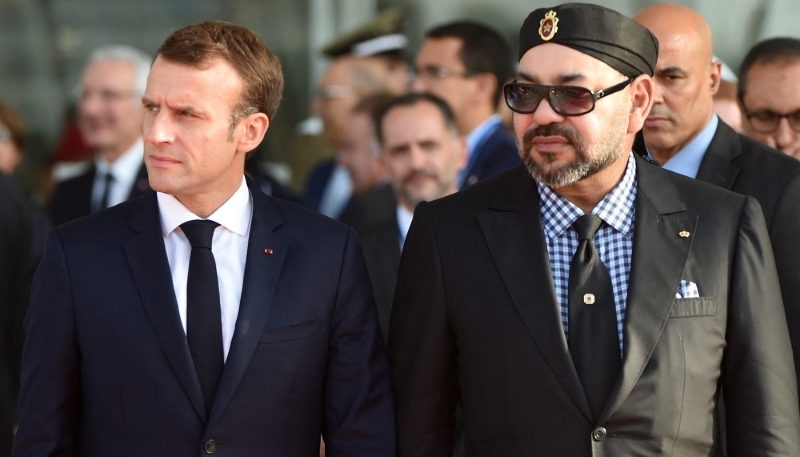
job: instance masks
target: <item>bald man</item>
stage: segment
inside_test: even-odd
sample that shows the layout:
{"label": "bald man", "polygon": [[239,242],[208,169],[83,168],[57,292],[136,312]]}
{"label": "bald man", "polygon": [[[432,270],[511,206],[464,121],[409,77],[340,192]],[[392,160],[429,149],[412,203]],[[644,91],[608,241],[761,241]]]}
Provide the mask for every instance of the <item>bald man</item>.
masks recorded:
{"label": "bald man", "polygon": [[654,104],[644,124],[643,135],[633,149],[642,154],[648,154],[666,169],[719,186],[737,193],[756,198],[764,212],[775,257],[794,355],[795,370],[800,365],[800,244],[797,240],[800,225],[800,162],[736,132],[713,113],[713,97],[720,85],[720,62],[712,62],[712,32],[706,21],[693,10],[679,5],[664,3],[646,8],[633,18],[649,29],[659,40],[660,47],[654,78],[656,86]]}

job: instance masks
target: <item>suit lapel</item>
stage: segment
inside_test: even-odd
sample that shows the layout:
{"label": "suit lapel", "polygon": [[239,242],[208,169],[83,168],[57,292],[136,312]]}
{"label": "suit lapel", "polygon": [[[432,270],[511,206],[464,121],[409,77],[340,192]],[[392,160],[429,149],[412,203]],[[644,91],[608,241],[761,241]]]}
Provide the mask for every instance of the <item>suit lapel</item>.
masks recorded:
{"label": "suit lapel", "polygon": [[[637,157],[638,183],[634,229],[633,252],[627,299],[626,313],[623,336],[624,344],[622,373],[598,422],[603,422],[620,406],[636,384],[656,345],[664,328],[688,258],[697,222],[697,216],[686,212],[686,207],[667,173]],[[689,232],[689,237],[680,236],[680,232]]]}
{"label": "suit lapel", "polygon": [[129,226],[139,234],[125,242],[123,246],[143,303],[157,337],[172,367],[200,417],[205,421],[207,414],[201,390],[180,318],[161,229],[156,196],[155,192],[150,192],[139,201],[129,220]]}
{"label": "suit lapel", "polygon": [[564,333],[552,278],[544,236],[538,193],[535,183],[523,167],[518,167],[515,172],[496,193],[489,211],[478,214],[479,222],[503,281],[522,320],[552,370],[570,396],[587,418],[592,416],[583,388],[572,363]]}
{"label": "suit lapel", "polygon": [[[261,334],[265,325],[289,246],[289,241],[274,231],[282,222],[275,203],[254,186],[248,178],[248,184],[253,200],[253,215],[251,223],[239,311],[230,348],[209,419],[209,424],[219,418],[238,386],[256,348]],[[270,249],[272,253],[267,253],[265,249]]]}
{"label": "suit lapel", "polygon": [[735,158],[742,153],[741,147],[736,132],[720,120],[714,136],[704,156],[697,174],[697,179],[710,183],[728,190],[732,189],[737,177],[741,170],[732,163]]}

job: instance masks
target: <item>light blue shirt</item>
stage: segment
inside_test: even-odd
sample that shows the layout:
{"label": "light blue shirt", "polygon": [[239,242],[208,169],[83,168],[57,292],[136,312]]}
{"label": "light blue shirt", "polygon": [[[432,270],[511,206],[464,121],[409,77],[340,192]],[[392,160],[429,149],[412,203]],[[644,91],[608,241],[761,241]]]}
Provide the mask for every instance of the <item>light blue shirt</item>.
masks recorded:
{"label": "light blue shirt", "polygon": [[487,139],[490,132],[494,131],[495,127],[502,122],[501,117],[497,114],[489,117],[466,136],[467,154],[467,165],[459,174],[459,182],[462,187],[469,171],[472,167],[477,158],[475,152]]}
{"label": "light blue shirt", "polygon": [[713,114],[711,119],[704,129],[689,143],[663,164],[662,168],[678,173],[691,178],[696,178],[703,158],[714,136],[717,129],[719,120],[716,114]]}

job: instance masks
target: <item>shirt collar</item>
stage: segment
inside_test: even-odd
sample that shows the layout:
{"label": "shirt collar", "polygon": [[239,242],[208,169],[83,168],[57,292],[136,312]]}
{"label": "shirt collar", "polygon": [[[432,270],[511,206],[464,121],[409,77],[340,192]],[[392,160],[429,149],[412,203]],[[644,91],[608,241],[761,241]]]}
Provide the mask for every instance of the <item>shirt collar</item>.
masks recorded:
{"label": "shirt collar", "polygon": [[502,122],[501,121],[500,115],[496,114],[489,117],[466,136],[466,140],[468,152],[468,156],[472,157],[473,153],[483,142],[489,132],[497,125]]}
{"label": "shirt collar", "polygon": [[691,178],[696,178],[703,158],[714,136],[718,126],[718,118],[716,114],[713,114],[710,120],[703,130],[689,143],[663,164],[662,168],[678,173]]}
{"label": "shirt collar", "polygon": [[[206,219],[219,223],[219,224],[232,232],[244,237],[248,237],[252,215],[252,202],[250,193],[243,175],[241,185],[233,195],[219,208]],[[159,192],[157,196],[163,236],[168,237],[183,223],[191,220],[202,219],[186,208],[178,199],[171,195]]]}
{"label": "shirt collar", "polygon": [[[631,234],[633,221],[635,196],[637,187],[636,172],[636,163],[632,151],[628,157],[627,167],[622,179],[595,207],[592,212],[614,229],[627,236]],[[575,205],[559,195],[549,187],[537,181],[544,229],[548,237],[552,239],[560,237],[578,218],[584,215],[583,211]]]}
{"label": "shirt collar", "polygon": [[110,173],[117,182],[132,182],[138,174],[143,160],[143,139],[140,137],[134,145],[117,159],[113,163],[109,163],[102,155],[98,154],[95,159],[95,164],[98,175],[104,175]]}

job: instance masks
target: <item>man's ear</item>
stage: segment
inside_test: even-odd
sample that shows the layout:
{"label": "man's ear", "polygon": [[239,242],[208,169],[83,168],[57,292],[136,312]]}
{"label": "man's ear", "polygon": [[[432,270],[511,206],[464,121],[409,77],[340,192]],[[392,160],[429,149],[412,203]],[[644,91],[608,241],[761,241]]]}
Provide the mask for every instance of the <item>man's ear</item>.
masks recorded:
{"label": "man's ear", "polygon": [[270,122],[266,114],[259,112],[250,115],[242,119],[239,126],[236,127],[242,130],[241,136],[238,141],[237,148],[237,152],[248,152],[256,148],[262,141],[269,127]]}
{"label": "man's ear", "polygon": [[635,133],[642,129],[645,120],[653,104],[655,87],[653,79],[649,75],[643,74],[634,79],[631,84],[631,89],[632,99],[629,117],[628,133]]}
{"label": "man's ear", "polygon": [[715,95],[718,91],[720,87],[721,81],[721,71],[722,65],[720,61],[716,61],[711,63],[711,67],[709,71],[711,96]]}

